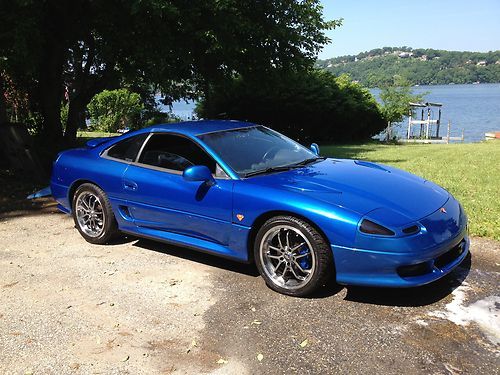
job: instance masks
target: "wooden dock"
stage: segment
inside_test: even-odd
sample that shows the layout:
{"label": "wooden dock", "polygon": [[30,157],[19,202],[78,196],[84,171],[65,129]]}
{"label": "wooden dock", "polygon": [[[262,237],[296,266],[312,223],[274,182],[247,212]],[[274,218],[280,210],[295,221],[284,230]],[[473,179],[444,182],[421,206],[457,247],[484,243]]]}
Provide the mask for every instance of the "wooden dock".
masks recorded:
{"label": "wooden dock", "polygon": [[463,142],[463,137],[442,137],[444,138],[434,139],[419,138],[401,139],[398,141],[405,143],[412,143],[431,144],[446,144],[451,142],[449,141],[456,141]]}

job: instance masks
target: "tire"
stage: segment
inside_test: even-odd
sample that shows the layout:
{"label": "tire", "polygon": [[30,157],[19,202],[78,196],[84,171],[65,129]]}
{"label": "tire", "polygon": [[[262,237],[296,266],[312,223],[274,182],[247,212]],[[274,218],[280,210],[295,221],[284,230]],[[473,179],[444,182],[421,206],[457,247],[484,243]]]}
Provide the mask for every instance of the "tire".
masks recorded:
{"label": "tire", "polygon": [[89,183],[84,183],[78,187],[73,196],[72,205],[72,214],[76,227],[84,239],[88,242],[94,244],[106,244],[118,234],[118,226],[112,209],[109,201],[104,191],[96,185]]}
{"label": "tire", "polygon": [[278,292],[287,295],[301,297],[309,295],[325,284],[334,273],[334,269],[332,252],[328,243],[320,233],[311,225],[305,221],[292,216],[278,216],[267,220],[257,233],[254,245],[254,258],[259,272],[269,287]]}

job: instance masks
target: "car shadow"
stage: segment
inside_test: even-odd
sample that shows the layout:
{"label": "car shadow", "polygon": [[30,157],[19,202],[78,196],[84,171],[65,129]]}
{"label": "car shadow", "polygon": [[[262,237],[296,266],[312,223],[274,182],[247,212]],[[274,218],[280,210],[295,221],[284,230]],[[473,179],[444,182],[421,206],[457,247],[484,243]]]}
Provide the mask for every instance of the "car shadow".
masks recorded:
{"label": "car shadow", "polygon": [[146,249],[184,259],[190,261],[207,265],[211,267],[217,268],[254,277],[258,277],[259,273],[255,265],[251,264],[242,263],[218,256],[187,248],[145,239],[139,239],[132,245]]}
{"label": "car shadow", "polygon": [[426,306],[437,302],[444,298],[463,283],[470,271],[472,258],[470,252],[458,267],[449,274],[442,278],[432,283],[420,287],[410,288],[385,288],[363,287],[347,287],[347,293],[344,300],[363,303],[389,306],[408,307]]}
{"label": "car shadow", "polygon": [[[332,276],[323,287],[303,299],[321,299],[334,296],[343,290],[347,290],[344,300],[361,303],[387,306],[410,307],[426,306],[437,302],[449,295],[453,290],[460,286],[470,272],[471,264],[471,257],[470,252],[459,266],[453,271],[441,279],[429,284],[420,287],[410,288],[387,288],[344,286],[337,284]],[[261,277],[255,265],[237,262],[229,259],[187,248],[132,236],[127,236],[115,241],[122,243],[137,241],[131,245],[138,247],[216,268],[253,277]]]}

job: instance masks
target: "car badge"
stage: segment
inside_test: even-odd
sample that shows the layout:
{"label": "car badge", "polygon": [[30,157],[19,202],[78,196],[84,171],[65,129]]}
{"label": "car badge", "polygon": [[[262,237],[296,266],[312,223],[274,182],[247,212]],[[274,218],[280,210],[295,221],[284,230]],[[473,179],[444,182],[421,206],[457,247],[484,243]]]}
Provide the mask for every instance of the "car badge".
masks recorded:
{"label": "car badge", "polygon": [[244,219],[244,215],[240,214],[237,214],[236,216],[239,221],[242,221]]}
{"label": "car badge", "polygon": [[441,209],[440,207],[440,212],[443,213],[447,213],[446,209],[443,207]]}

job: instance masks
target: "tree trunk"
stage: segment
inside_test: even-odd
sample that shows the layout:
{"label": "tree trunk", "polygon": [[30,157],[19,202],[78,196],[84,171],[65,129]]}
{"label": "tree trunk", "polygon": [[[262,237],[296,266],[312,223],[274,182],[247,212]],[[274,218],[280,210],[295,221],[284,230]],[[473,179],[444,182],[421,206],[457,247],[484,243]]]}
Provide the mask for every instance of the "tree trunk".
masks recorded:
{"label": "tree trunk", "polygon": [[4,81],[1,75],[0,76],[0,126],[8,122],[7,109],[7,105],[5,99],[5,90]]}
{"label": "tree trunk", "polygon": [[6,103],[4,98],[4,94],[2,90],[0,90],[0,126],[8,122],[7,110]]}
{"label": "tree trunk", "polygon": [[42,64],[44,73],[42,76],[39,85],[40,111],[43,117],[43,126],[42,135],[47,143],[48,148],[53,152],[57,151],[62,145],[63,136],[60,115],[62,96],[62,63],[58,61],[53,57],[48,54],[47,58],[52,61]]}
{"label": "tree trunk", "polygon": [[57,153],[64,148],[62,127],[60,116],[61,105],[63,94],[63,70],[65,59],[65,51],[63,43],[59,40],[55,30],[47,36],[43,47],[43,51],[39,68],[41,73],[38,84],[37,91],[40,115],[42,115],[42,129],[41,136],[38,142],[40,145],[38,153],[44,167],[50,170],[53,161]]}
{"label": "tree trunk", "polygon": [[74,99],[69,102],[68,115],[64,137],[65,144],[70,147],[75,145],[76,141],[76,137],[78,129],[84,126],[85,122],[85,108],[88,103],[84,103],[83,101],[78,99]]}
{"label": "tree trunk", "polygon": [[386,136],[386,142],[389,142],[391,139],[391,124],[392,126],[391,122],[389,122],[387,123]]}

